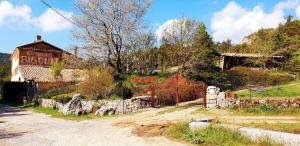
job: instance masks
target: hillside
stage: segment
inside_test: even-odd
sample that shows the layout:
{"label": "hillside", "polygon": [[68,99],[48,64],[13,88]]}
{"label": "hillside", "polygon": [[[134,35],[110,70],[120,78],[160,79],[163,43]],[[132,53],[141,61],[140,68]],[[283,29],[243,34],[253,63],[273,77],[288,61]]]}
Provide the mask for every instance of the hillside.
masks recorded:
{"label": "hillside", "polygon": [[299,78],[286,84],[275,86],[270,86],[265,88],[260,91],[255,92],[251,92],[251,95],[248,89],[242,90],[236,92],[239,97],[246,98],[252,97],[265,98],[292,98],[300,96],[300,89],[299,91],[300,85],[300,80]]}
{"label": "hillside", "polygon": [[6,64],[5,65],[9,64],[10,60],[9,62],[10,54],[2,53],[0,53],[0,65]]}

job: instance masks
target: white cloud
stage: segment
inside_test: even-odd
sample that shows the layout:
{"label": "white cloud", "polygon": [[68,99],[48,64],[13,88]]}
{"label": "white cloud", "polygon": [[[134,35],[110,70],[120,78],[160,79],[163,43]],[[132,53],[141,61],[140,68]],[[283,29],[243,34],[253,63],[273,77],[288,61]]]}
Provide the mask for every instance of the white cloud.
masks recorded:
{"label": "white cloud", "polygon": [[27,5],[19,6],[13,6],[10,2],[6,1],[1,1],[0,4],[0,26],[3,25],[7,25],[9,26],[11,24],[16,24],[20,26],[21,25],[25,25],[29,23],[31,23],[32,18],[31,13],[32,13],[31,9]]}
{"label": "white cloud", "polygon": [[300,17],[300,7],[299,5],[296,9],[296,15],[299,19]]}
{"label": "white cloud", "polygon": [[[1,1],[0,4],[0,27],[3,26],[15,29],[23,29],[38,28],[45,32],[60,31],[58,30],[68,29],[72,27],[71,23],[60,16],[52,10],[51,9],[47,9],[44,13],[39,16],[32,16],[32,12],[31,8],[27,5],[18,6],[14,6],[13,4],[8,1]],[[68,18],[72,18],[73,13],[60,10],[57,9],[58,11]]]}
{"label": "white cloud", "polygon": [[[212,30],[212,34],[215,41],[223,41],[229,39],[231,39],[233,43],[240,43],[244,37],[256,31],[261,28],[275,28],[281,23],[285,22],[285,15],[284,10],[289,9],[296,9],[296,7],[299,6],[299,0],[290,0],[283,2],[279,2],[274,8],[272,12],[265,12],[262,5],[258,5],[254,7],[254,8],[250,10],[243,7],[234,2],[229,2],[225,8],[220,11],[213,14],[211,26]],[[300,8],[298,7],[297,12],[298,18],[300,15]]]}
{"label": "white cloud", "polygon": [[175,24],[179,22],[179,19],[173,19],[166,21],[166,22],[159,26],[155,33],[158,39],[162,39],[164,34],[164,32],[169,31],[170,31],[170,30],[174,25]]}
{"label": "white cloud", "polygon": [[275,11],[280,10],[291,9],[297,7],[299,4],[299,0],[287,0],[289,1],[280,2],[277,4],[276,5],[274,8]]}
{"label": "white cloud", "polygon": [[188,23],[190,22],[189,19],[183,18],[179,18],[181,19],[172,19],[167,21],[158,27],[158,28],[155,33],[158,39],[160,40],[164,38],[172,38],[176,36],[178,37],[181,36],[183,40],[184,39],[189,39],[191,32],[190,30],[193,30],[194,26],[195,27],[194,23]]}
{"label": "white cloud", "polygon": [[[65,19],[61,16],[58,15],[54,10],[50,9],[48,9],[48,10],[38,17],[36,22],[36,26],[40,28],[44,31],[46,32],[57,31],[71,28],[72,27],[72,23],[71,23]],[[71,18],[73,14],[72,12],[68,12],[56,9],[57,10],[63,15],[68,18],[70,19]]]}

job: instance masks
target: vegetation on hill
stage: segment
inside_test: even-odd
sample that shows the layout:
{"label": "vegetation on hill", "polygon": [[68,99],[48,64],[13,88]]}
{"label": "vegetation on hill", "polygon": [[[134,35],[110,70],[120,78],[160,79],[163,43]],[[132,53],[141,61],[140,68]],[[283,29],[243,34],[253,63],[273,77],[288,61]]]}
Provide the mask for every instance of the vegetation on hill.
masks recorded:
{"label": "vegetation on hill", "polygon": [[239,97],[247,97],[245,98],[254,97],[258,97],[262,98],[266,97],[270,98],[277,97],[296,97],[300,96],[300,80],[299,78],[294,81],[292,81],[286,84],[276,86],[272,86],[262,89],[262,91],[256,91],[250,93],[249,89],[240,90],[236,92]]}
{"label": "vegetation on hill", "polygon": [[2,53],[0,53],[0,65],[9,65],[10,62],[9,57],[10,59],[10,54]]}
{"label": "vegetation on hill", "polygon": [[10,65],[0,65],[0,100],[2,97],[1,98],[2,94],[2,87],[4,83],[5,82],[10,80]]}
{"label": "vegetation on hill", "polygon": [[[242,44],[234,45],[231,44],[230,40],[220,43],[218,43],[218,51],[223,52],[246,53],[258,53],[264,55],[265,57],[254,60],[255,63],[263,67],[266,67],[266,64],[269,62],[277,63],[281,69],[300,73],[299,72],[300,58],[299,60],[300,44],[299,40],[300,36],[300,20],[293,20],[292,16],[288,16],[284,24],[280,24],[277,28],[271,29],[261,29],[245,37],[245,41]],[[283,56],[282,60],[279,62],[271,57],[273,56]]]}

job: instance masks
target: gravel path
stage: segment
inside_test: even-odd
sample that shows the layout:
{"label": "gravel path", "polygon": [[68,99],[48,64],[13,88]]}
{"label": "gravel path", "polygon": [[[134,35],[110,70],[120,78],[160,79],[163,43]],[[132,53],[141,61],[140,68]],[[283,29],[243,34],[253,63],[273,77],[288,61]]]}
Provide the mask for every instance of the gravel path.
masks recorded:
{"label": "gravel path", "polygon": [[131,133],[134,127],[133,126],[122,126],[124,127],[113,126],[115,122],[124,120],[135,119],[138,117],[142,118],[142,112],[137,115],[132,115],[119,118],[102,120],[94,120],[75,122],[77,121],[68,121],[60,119],[52,118],[46,115],[23,110],[16,108],[3,105],[0,104],[0,145],[3,146],[63,146],[67,145],[78,146],[91,146],[95,145],[100,146],[184,146],[184,144],[172,141],[164,137],[139,137]]}

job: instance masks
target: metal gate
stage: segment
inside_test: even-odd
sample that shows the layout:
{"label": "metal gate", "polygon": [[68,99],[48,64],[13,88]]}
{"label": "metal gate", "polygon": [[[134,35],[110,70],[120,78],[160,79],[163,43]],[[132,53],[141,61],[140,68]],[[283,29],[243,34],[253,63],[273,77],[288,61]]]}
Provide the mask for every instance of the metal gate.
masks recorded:
{"label": "metal gate", "polygon": [[191,81],[186,79],[180,75],[175,75],[166,81],[162,83],[157,85],[150,85],[148,91],[150,91],[150,98],[152,105],[152,107],[157,107],[170,106],[177,105],[178,103],[196,100],[197,99],[202,99],[202,106],[205,107],[206,105],[206,84],[203,82],[197,82]]}

